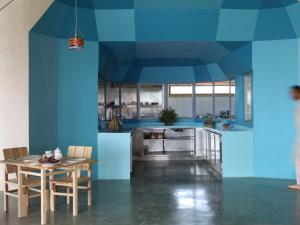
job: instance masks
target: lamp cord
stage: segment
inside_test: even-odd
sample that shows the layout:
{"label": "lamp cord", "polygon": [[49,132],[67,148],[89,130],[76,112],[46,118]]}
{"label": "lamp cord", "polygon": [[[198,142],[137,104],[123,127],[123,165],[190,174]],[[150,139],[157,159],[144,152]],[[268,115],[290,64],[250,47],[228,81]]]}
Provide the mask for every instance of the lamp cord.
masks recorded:
{"label": "lamp cord", "polygon": [[77,0],[75,0],[75,34],[77,37],[78,33],[77,35],[78,27],[78,17],[77,13],[78,15],[77,8]]}

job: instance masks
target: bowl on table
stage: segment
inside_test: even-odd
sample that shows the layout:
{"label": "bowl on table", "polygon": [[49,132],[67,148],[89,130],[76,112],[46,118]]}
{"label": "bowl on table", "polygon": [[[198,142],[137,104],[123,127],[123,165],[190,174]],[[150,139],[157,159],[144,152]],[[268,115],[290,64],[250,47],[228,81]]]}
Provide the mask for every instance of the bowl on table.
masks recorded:
{"label": "bowl on table", "polygon": [[53,157],[53,155],[52,151],[45,151],[45,155],[48,159],[49,158]]}

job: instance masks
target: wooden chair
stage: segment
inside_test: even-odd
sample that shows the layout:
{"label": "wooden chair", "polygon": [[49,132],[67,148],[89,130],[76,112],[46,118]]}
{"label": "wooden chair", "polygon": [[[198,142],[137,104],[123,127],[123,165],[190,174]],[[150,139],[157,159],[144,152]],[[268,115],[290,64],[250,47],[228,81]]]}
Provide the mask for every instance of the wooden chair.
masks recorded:
{"label": "wooden chair", "polygon": [[[40,186],[40,180],[39,178],[35,178],[31,176],[22,176],[23,182],[22,188],[24,199],[20,199],[18,191],[19,184],[18,183],[18,167],[13,165],[6,165],[5,171],[4,192],[4,211],[7,212],[8,210],[9,205],[9,201],[8,196],[14,197],[16,198],[21,202],[27,201],[26,202],[26,209],[27,211],[28,201],[30,198],[39,197],[41,193],[35,194],[40,191],[35,188]],[[28,155],[28,149],[25,147],[21,147],[17,148],[13,148],[3,149],[4,160],[7,160],[16,158],[20,158]],[[22,209],[17,209],[20,210]]]}
{"label": "wooden chair", "polygon": [[[63,196],[67,197],[67,204],[70,204],[70,197],[74,198],[73,199],[73,215],[77,215],[78,207],[77,198],[78,200],[78,194],[77,190],[73,190],[73,182],[77,182],[77,188],[80,190],[84,190],[88,192],[88,206],[92,206],[92,175],[91,164],[85,163],[87,164],[83,164],[76,166],[77,174],[76,180],[74,180],[74,177],[69,173],[65,176],[54,178],[50,181],[50,207],[51,211],[55,211],[55,200],[56,196]],[[77,158],[91,159],[92,155],[92,147],[80,146],[69,146],[67,156],[68,159]],[[57,186],[64,187],[66,188],[66,192],[57,192]],[[72,192],[70,193],[71,188]]]}

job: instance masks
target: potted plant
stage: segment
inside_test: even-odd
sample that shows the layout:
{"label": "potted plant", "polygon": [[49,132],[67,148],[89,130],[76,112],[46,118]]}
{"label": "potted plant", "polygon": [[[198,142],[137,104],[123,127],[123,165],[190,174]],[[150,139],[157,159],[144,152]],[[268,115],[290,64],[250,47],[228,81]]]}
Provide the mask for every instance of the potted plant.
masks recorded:
{"label": "potted plant", "polygon": [[170,107],[169,109],[165,109],[160,112],[159,117],[159,121],[164,123],[165,126],[169,126],[176,122],[177,120],[177,116],[178,116],[174,109],[173,109]]}
{"label": "potted plant", "polygon": [[213,115],[208,114],[203,118],[204,120],[204,125],[207,127],[211,128],[215,128],[216,124],[216,120],[215,122],[212,116]]}

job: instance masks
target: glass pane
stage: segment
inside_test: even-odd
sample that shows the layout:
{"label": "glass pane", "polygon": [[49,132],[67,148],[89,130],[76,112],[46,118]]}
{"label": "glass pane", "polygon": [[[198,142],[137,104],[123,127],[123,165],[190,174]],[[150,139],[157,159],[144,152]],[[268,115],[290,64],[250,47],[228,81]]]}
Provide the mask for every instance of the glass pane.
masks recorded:
{"label": "glass pane", "polygon": [[215,94],[229,94],[230,93],[230,89],[229,85],[227,86],[215,86]]}
{"label": "glass pane", "polygon": [[250,75],[246,75],[244,78],[244,99],[244,111],[245,115],[244,116],[246,121],[251,121],[252,119],[252,76]]}
{"label": "glass pane", "polygon": [[206,95],[197,95],[196,98],[196,116],[197,118],[212,117],[213,113],[213,99],[212,95],[210,96]]}
{"label": "glass pane", "polygon": [[105,118],[105,114],[104,116],[105,110],[105,106],[104,108],[105,103],[104,98],[105,100],[104,91],[104,85],[105,84],[101,83],[98,88],[98,117],[100,120],[104,120]]}
{"label": "glass pane", "polygon": [[140,118],[156,118],[160,115],[159,114],[163,108],[163,85],[153,85],[149,84],[147,85],[141,85],[140,92]]}
{"label": "glass pane", "polygon": [[212,117],[213,115],[213,83],[197,83],[195,88],[196,94],[196,116],[197,118]]}
{"label": "glass pane", "polygon": [[211,86],[204,85],[206,86],[202,85],[198,85],[200,86],[196,86],[196,94],[213,94],[213,88],[212,84]]}
{"label": "glass pane", "polygon": [[215,95],[215,116],[218,118],[229,119],[230,110],[229,109],[229,95]]}
{"label": "glass pane", "polygon": [[122,85],[121,90],[121,103],[122,101],[121,115],[126,119],[132,119],[137,118],[137,89],[136,85]]}
{"label": "glass pane", "polygon": [[224,81],[222,82],[215,82],[215,94],[229,94],[230,92],[230,90],[229,81]]}
{"label": "glass pane", "polygon": [[236,115],[235,117],[236,112],[234,111],[236,111],[235,108],[236,97],[235,90],[235,80],[232,80],[231,83],[231,105],[230,114],[231,112],[230,118],[231,120],[235,120]]}
{"label": "glass pane", "polygon": [[188,95],[192,95],[192,86],[190,85],[171,85],[169,86],[170,90],[170,94],[173,95],[181,95],[183,94]]}
{"label": "glass pane", "polygon": [[114,116],[119,116],[119,109],[120,111],[119,104],[119,86],[115,84],[109,83],[106,86],[106,94],[107,114],[106,116],[107,120],[113,119],[111,118]]}
{"label": "glass pane", "polygon": [[[192,85],[170,85],[169,86],[168,105],[175,110],[178,115],[178,117],[193,117],[192,108]],[[172,87],[174,87],[174,89],[183,92],[181,91],[185,90],[185,93],[175,95],[171,94]]]}

